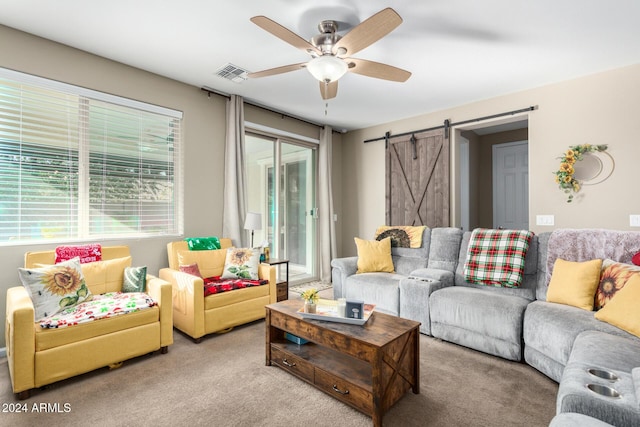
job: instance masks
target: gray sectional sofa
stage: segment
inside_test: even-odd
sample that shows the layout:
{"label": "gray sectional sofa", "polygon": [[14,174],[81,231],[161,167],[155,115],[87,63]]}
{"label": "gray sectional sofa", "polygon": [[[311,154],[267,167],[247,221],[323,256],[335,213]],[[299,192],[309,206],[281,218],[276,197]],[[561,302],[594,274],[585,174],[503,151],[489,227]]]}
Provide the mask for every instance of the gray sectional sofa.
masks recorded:
{"label": "gray sectional sofa", "polygon": [[[578,414],[590,416],[615,426],[640,426],[640,339],[616,327],[593,318],[595,313],[566,305],[546,302],[546,292],[554,257],[575,261],[599,258],[629,263],[634,253],[640,251],[640,233],[590,229],[578,230],[560,230],[533,236],[526,258],[522,285],[517,288],[495,287],[473,284],[465,281],[463,270],[471,233],[454,228],[425,229],[422,247],[418,249],[392,248],[395,273],[370,273],[356,274],[357,257],[332,260],[332,275],[335,298],[359,299],[376,304],[378,310],[421,322],[422,333],[510,360],[524,361],[560,384],[557,400],[557,414]],[[615,382],[589,373],[589,369],[613,373],[619,378]],[[606,387],[616,390],[621,396],[611,397],[600,394],[608,391]]]}
{"label": "gray sectional sofa", "polygon": [[[403,315],[401,311],[401,282],[404,282],[415,274],[422,274],[421,284],[428,278],[440,281],[445,285],[453,283],[453,274],[455,270],[462,231],[455,228],[425,228],[422,238],[422,246],[417,249],[392,247],[392,256],[395,273],[376,272],[357,274],[357,257],[340,258],[332,260],[332,279],[334,298],[345,298],[375,302],[377,310],[385,313],[408,318],[414,318],[409,315]],[[429,333],[426,329],[422,333]]]}

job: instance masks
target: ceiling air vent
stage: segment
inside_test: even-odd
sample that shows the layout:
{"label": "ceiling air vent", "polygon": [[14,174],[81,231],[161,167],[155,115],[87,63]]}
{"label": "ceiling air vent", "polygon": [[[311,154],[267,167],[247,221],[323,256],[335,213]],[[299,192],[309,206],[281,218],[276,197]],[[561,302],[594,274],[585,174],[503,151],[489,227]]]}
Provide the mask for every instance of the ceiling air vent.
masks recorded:
{"label": "ceiling air vent", "polygon": [[248,71],[230,63],[229,63],[218,69],[215,73],[218,76],[232,81],[238,83],[240,83],[248,79]]}

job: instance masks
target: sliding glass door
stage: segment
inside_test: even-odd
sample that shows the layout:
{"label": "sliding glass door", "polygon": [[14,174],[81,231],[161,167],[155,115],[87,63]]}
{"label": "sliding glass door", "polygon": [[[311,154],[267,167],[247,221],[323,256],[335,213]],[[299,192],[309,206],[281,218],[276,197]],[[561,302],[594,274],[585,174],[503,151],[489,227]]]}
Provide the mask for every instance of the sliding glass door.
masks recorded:
{"label": "sliding glass door", "polygon": [[255,244],[267,240],[273,257],[288,259],[290,280],[292,283],[317,279],[316,218],[314,214],[316,203],[316,179],[317,145],[250,133],[246,134],[246,150],[248,193],[248,211],[263,213],[263,230],[256,232]]}

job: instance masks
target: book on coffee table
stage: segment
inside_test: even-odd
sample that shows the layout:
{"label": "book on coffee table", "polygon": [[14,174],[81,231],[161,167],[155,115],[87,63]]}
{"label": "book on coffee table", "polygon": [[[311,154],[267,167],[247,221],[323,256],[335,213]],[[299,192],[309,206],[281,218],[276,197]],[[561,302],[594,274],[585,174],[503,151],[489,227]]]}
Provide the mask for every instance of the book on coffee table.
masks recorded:
{"label": "book on coffee table", "polygon": [[363,314],[362,319],[351,318],[340,316],[338,313],[337,300],[319,299],[316,305],[316,313],[308,313],[304,312],[304,306],[297,311],[303,318],[351,324],[360,325],[364,325],[370,317],[375,307],[375,304],[363,304]]}

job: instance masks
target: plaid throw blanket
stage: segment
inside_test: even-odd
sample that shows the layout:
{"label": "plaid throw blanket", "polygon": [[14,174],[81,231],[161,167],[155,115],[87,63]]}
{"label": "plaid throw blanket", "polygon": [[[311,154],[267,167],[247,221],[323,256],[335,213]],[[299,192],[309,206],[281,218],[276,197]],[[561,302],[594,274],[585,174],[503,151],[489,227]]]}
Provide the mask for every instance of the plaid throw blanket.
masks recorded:
{"label": "plaid throw blanket", "polygon": [[474,229],[471,235],[467,251],[467,257],[464,267],[464,274],[465,280],[471,283],[503,287],[518,287],[521,283],[524,270],[525,258],[533,232],[523,230]]}
{"label": "plaid throw blanket", "polygon": [[208,278],[203,279],[204,283],[204,296],[230,291],[237,289],[241,289],[249,287],[260,286],[269,283],[268,280],[231,279],[223,279],[219,276]]}

